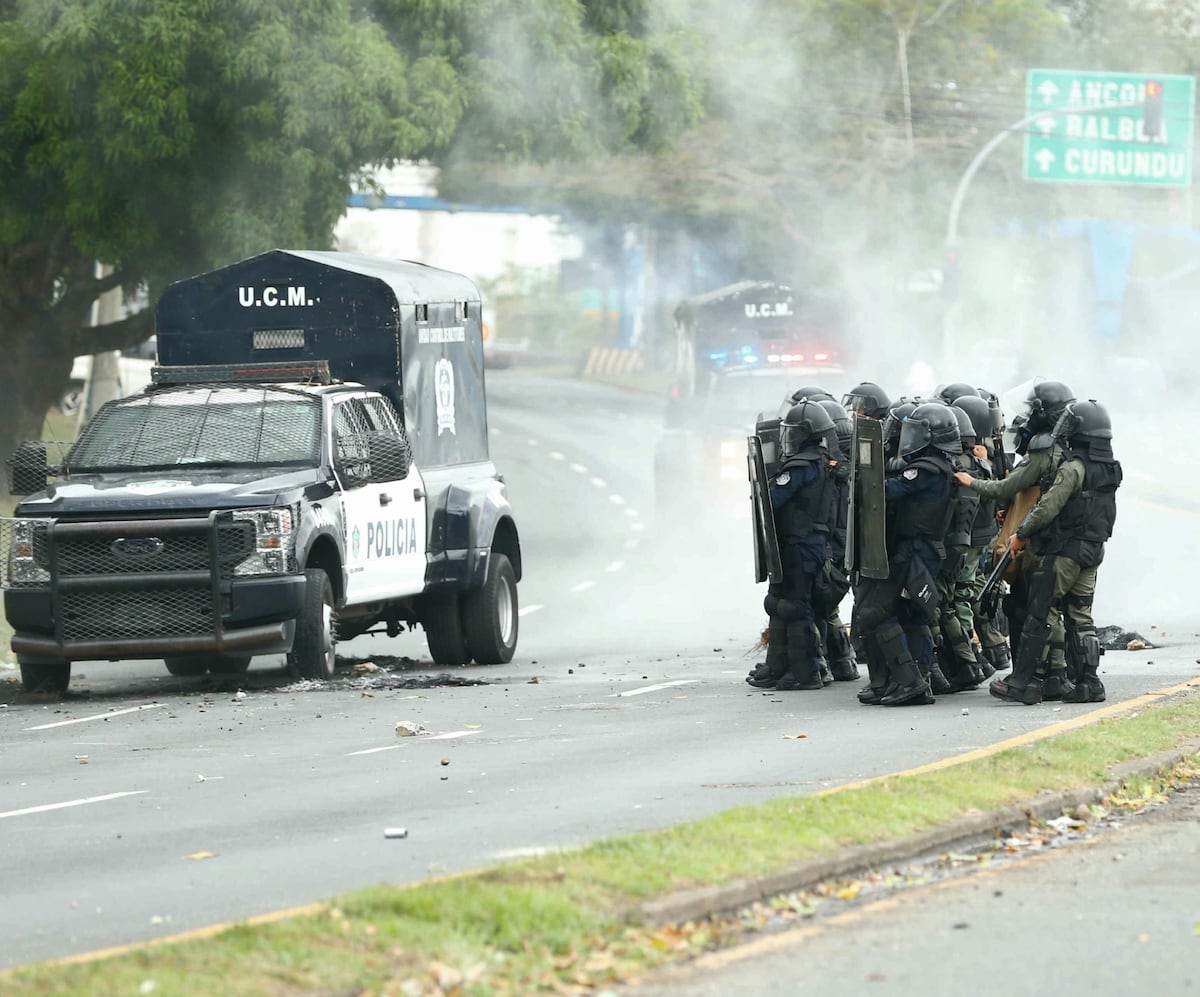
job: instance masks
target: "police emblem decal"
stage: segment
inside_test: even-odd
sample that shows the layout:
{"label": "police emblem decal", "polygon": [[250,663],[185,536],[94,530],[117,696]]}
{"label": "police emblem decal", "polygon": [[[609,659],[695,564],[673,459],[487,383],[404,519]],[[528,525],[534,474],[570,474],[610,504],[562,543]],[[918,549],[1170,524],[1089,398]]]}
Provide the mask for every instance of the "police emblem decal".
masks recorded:
{"label": "police emblem decal", "polygon": [[790,480],[790,472],[785,471],[776,478],[775,483],[780,486],[786,486]]}
{"label": "police emblem decal", "polygon": [[353,530],[351,540],[352,555],[356,558],[358,557],[360,546],[360,531],[358,526],[356,525]]}
{"label": "police emblem decal", "polygon": [[448,359],[443,357],[436,363],[434,372],[436,416],[439,436],[444,432],[456,433],[455,423],[454,376],[452,362]]}
{"label": "police emblem decal", "polygon": [[917,478],[919,471],[915,468],[911,468],[903,471],[903,477],[907,480],[914,480]]}

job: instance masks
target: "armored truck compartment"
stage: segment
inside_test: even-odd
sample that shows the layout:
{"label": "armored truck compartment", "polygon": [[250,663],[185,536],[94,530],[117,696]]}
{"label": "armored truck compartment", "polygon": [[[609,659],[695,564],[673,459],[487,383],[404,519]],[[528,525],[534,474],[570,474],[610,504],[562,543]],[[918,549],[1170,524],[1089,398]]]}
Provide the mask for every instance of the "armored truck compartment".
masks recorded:
{"label": "armored truck compartment", "polygon": [[418,464],[428,468],[488,460],[480,293],[468,277],[413,262],[383,259],[339,252],[275,250],[173,284],[163,292],[156,309],[158,359],[161,367],[276,363],[284,365],[325,360],[334,379],[356,382],[388,396],[401,415]]}

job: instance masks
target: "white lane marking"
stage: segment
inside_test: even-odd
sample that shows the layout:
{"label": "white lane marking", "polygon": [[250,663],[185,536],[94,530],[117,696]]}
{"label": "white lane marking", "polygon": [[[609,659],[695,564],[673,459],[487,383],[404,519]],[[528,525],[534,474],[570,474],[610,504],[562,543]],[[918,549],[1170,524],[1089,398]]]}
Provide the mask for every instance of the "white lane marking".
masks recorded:
{"label": "white lane marking", "polygon": [[632,538],[624,541],[624,548],[631,551],[637,549],[640,544],[640,539],[636,538]]}
{"label": "white lane marking", "polygon": [[101,714],[50,723],[24,728],[27,731],[33,731],[42,730],[70,725],[97,720],[102,720],[117,716],[163,707],[166,704],[154,703],[108,712]]}
{"label": "white lane marking", "polygon": [[691,680],[677,680],[629,690],[614,694],[609,698],[622,698],[635,696],[670,688],[696,683],[701,680],[696,679]]}
{"label": "white lane marking", "polygon": [[368,755],[397,749],[403,747],[410,740],[427,741],[455,739],[475,735],[480,731],[470,730],[465,731],[455,731],[426,736],[418,736],[414,738],[407,738],[403,739],[405,743],[399,743],[370,749],[366,749],[348,753],[345,757]]}
{"label": "white lane marking", "polygon": [[581,592],[585,591],[593,586],[594,582],[589,580],[577,584],[569,590],[573,592]]}
{"label": "white lane marking", "polygon": [[588,469],[586,466],[576,463],[570,465],[571,470],[581,474],[588,474]]}
{"label": "white lane marking", "polygon": [[600,488],[606,488],[606,482],[604,479],[597,477],[592,477],[591,482],[595,487]]}
{"label": "white lane marking", "polygon": [[640,512],[636,509],[632,508],[626,508],[625,513],[628,516],[632,518],[636,518],[640,516]]}
{"label": "white lane marking", "polygon": [[560,452],[556,451],[552,451],[547,455],[552,459],[559,461],[565,461],[565,455]]}
{"label": "white lane marking", "polygon": [[610,503],[617,505],[625,505],[625,499],[620,495],[614,493],[609,495],[609,499]]}
{"label": "white lane marking", "polygon": [[630,524],[630,529],[637,531],[642,531],[646,528],[644,523],[640,521],[637,521]]}
{"label": "white lane marking", "polygon": [[527,443],[531,446],[536,447],[539,445],[537,440],[533,439],[528,439]]}
{"label": "white lane marking", "polygon": [[136,791],[126,791],[56,803],[37,806],[5,812],[0,812],[0,819],[11,817],[33,814],[106,801],[146,793],[146,789]]}
{"label": "white lane marking", "polygon": [[534,613],[544,608],[544,606],[540,604],[533,604],[521,608],[518,612],[518,616],[521,617]]}
{"label": "white lane marking", "polygon": [[613,561],[606,569],[607,572],[616,572],[622,569],[625,563],[621,561]]}

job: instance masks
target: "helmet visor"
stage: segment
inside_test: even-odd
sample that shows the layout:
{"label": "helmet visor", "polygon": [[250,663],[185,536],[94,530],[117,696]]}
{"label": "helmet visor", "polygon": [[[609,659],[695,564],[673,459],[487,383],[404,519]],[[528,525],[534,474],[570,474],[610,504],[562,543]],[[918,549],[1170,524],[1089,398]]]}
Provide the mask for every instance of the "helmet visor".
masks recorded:
{"label": "helmet visor", "polygon": [[924,421],[915,421],[907,417],[901,422],[899,445],[899,456],[905,457],[918,452],[930,444],[932,437],[929,425]]}

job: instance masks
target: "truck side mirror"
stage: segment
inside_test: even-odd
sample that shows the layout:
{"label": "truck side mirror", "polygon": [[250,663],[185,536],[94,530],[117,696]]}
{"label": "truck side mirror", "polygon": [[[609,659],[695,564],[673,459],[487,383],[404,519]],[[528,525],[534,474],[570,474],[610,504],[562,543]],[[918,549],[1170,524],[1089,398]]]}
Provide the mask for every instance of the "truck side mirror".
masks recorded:
{"label": "truck side mirror", "polygon": [[21,444],[6,463],[9,492],[13,495],[28,495],[44,490],[48,483],[47,445],[40,441],[28,441]]}
{"label": "truck side mirror", "polygon": [[370,481],[374,483],[381,483],[401,480],[407,477],[410,469],[411,457],[408,445],[403,439],[383,433],[374,433],[367,437],[368,451],[371,468]]}

